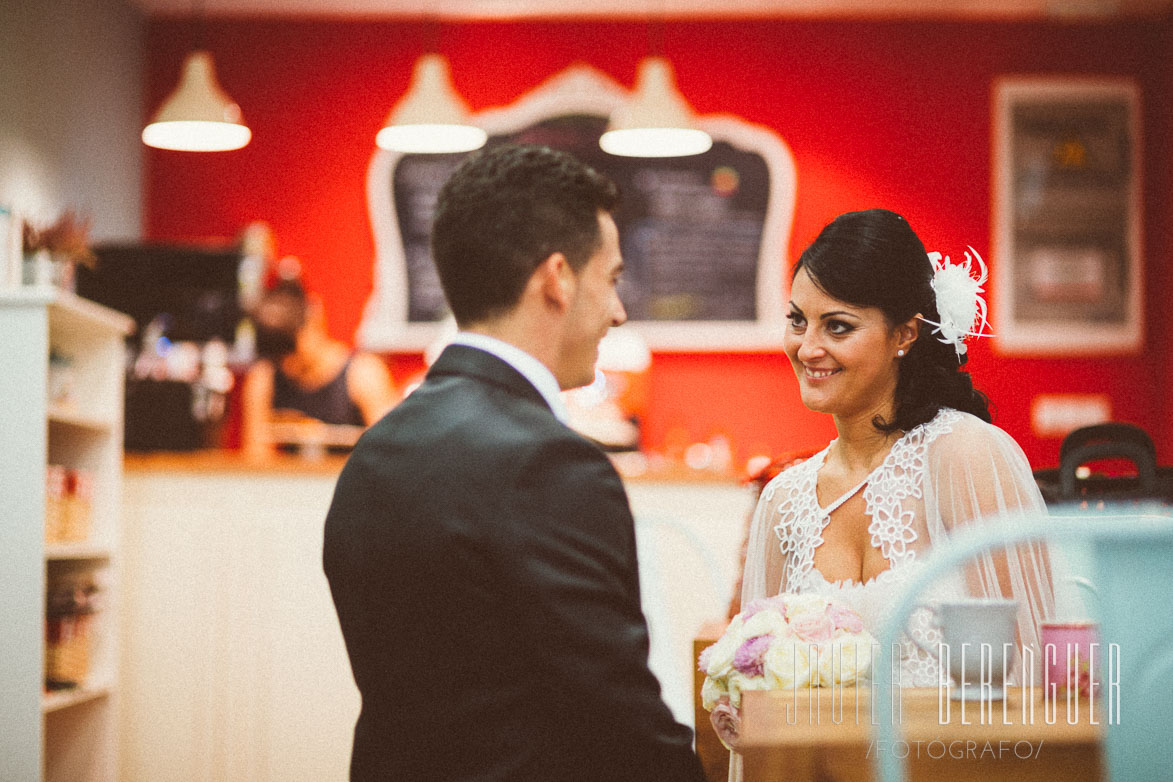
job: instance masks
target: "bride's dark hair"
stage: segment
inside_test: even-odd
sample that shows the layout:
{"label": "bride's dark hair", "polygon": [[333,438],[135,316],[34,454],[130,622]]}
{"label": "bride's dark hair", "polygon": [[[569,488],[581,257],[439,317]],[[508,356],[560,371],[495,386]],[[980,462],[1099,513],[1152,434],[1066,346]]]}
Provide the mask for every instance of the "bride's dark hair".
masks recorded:
{"label": "bride's dark hair", "polygon": [[[836,299],[855,306],[879,308],[893,327],[919,314],[933,322],[941,321],[931,283],[934,268],[921,241],[903,217],[889,210],[875,209],[842,214],[825,227],[798,259],[791,278],[804,268],[817,288]],[[958,357],[953,345],[943,343],[932,333],[933,327],[922,323],[921,334],[899,363],[894,420],[888,421],[878,416],[872,421],[881,431],[909,430],[932,419],[943,406],[970,413],[987,422],[991,421],[988,399],[974,387],[968,373],[960,371],[968,356]]]}

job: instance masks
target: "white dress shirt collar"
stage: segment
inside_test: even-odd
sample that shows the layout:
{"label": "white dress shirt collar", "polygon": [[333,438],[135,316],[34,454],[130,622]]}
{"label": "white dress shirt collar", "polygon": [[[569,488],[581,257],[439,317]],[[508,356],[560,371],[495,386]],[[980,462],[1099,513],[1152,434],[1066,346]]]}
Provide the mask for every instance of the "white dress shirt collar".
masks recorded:
{"label": "white dress shirt collar", "polygon": [[467,346],[490,353],[508,364],[522,375],[541,395],[557,418],[564,424],[568,422],[569,414],[561,395],[561,389],[553,373],[541,362],[523,350],[511,344],[496,338],[482,334],[464,331],[459,331],[450,344]]}

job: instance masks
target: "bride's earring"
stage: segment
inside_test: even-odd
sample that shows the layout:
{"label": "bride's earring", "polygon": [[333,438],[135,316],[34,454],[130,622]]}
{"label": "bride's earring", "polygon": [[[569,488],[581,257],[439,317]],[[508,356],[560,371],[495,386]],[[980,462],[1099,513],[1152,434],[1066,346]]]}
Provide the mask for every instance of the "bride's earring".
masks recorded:
{"label": "bride's earring", "polygon": [[898,349],[897,354],[898,357],[903,357],[905,354],[905,350],[903,349]]}

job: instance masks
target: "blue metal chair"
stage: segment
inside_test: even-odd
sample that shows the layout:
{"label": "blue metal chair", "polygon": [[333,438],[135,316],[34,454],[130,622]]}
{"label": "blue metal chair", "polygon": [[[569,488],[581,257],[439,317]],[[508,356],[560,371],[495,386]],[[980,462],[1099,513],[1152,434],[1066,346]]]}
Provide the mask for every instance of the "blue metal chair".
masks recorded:
{"label": "blue metal chair", "polygon": [[[1132,507],[1090,514],[1019,517],[964,530],[933,552],[922,572],[903,590],[891,618],[877,635],[880,649],[872,670],[889,670],[891,645],[900,637],[922,591],[935,580],[983,551],[1038,539],[1082,541],[1088,545],[1098,596],[1098,625],[1101,644],[1119,644],[1119,724],[1104,724],[1104,755],[1107,778],[1113,782],[1167,782],[1173,772],[1173,743],[1170,739],[1170,727],[1173,723],[1173,521],[1167,508]],[[872,686],[879,705],[875,739],[891,747],[900,728],[891,721],[893,690],[889,677],[876,676]],[[905,761],[895,753],[875,753],[874,768],[878,782],[895,782],[906,778]]]}

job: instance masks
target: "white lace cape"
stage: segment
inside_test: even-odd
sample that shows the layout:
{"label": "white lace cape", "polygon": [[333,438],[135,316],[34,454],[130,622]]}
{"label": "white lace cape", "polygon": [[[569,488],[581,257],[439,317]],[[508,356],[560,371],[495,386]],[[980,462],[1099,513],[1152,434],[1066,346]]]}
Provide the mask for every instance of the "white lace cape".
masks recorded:
{"label": "white lace cape", "polygon": [[[817,504],[816,485],[818,472],[830,447],[780,474],[764,488],[756,508],[749,534],[741,604],[777,593],[838,590],[857,586],[856,593],[873,592],[858,608],[883,603],[894,591],[895,582],[905,580],[932,548],[958,527],[1024,511],[1044,511],[1045,506],[1023,451],[1008,434],[972,415],[945,408],[930,421],[903,434],[864,489],[872,545],[887,559],[891,569],[863,586],[848,582],[827,582],[813,567],[814,554],[830,516]],[[1038,624],[1054,614],[1054,598],[1043,544],[1024,544],[982,554],[950,582],[936,585],[925,601],[959,592],[982,597],[1012,597],[1019,602],[1018,629],[1020,643],[1034,651],[1036,668],[1041,663]],[[932,686],[939,674],[937,664],[904,638],[900,679],[904,686]],[[909,628],[924,632],[923,642],[936,643],[925,612],[917,612]],[[863,610],[865,623],[878,612]]]}

